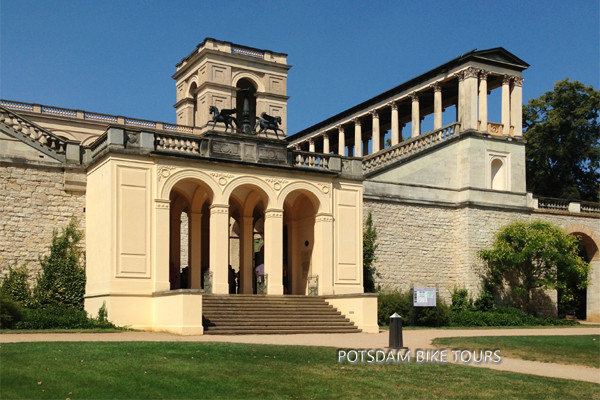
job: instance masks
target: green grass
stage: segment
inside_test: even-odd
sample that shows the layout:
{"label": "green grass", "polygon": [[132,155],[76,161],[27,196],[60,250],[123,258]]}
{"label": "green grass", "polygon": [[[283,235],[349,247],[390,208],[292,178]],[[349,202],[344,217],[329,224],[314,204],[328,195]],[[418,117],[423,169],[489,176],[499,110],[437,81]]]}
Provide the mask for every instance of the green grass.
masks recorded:
{"label": "green grass", "polygon": [[501,350],[502,357],[515,358],[534,361],[569,364],[583,365],[600,369],[600,335],[578,335],[576,336],[512,336],[490,337],[462,337],[438,338],[433,341],[434,345],[449,347],[457,349],[497,349]]}
{"label": "green grass", "polygon": [[55,342],[2,344],[0,371],[2,398],[63,399],[107,398],[114,399],[210,398],[215,399],[243,398],[278,399],[337,399],[360,398],[372,399],[395,398],[491,398],[514,399],[532,398],[600,398],[600,385],[596,384],[504,372],[464,366],[432,364],[338,365],[336,349],[315,347],[285,346],[266,346],[218,343],[156,342],[83,342],[75,343]]}

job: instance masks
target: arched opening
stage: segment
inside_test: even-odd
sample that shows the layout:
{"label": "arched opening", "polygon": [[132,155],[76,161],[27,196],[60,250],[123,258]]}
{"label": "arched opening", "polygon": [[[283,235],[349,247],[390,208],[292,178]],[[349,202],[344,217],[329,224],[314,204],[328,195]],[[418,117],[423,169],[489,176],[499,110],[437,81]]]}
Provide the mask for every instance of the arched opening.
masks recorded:
{"label": "arched opening", "polygon": [[171,290],[184,289],[200,289],[205,287],[204,273],[209,271],[209,266],[210,216],[208,209],[212,201],[212,193],[206,184],[194,179],[185,179],[180,181],[171,189],[170,196],[169,261],[169,281]]}
{"label": "arched opening", "polygon": [[298,295],[304,295],[309,293],[309,285],[318,285],[317,270],[313,264],[313,251],[315,247],[315,222],[318,209],[318,201],[312,193],[302,190],[296,190],[287,195],[284,204],[284,216],[283,227],[284,247],[283,251],[284,259],[284,293]]}
{"label": "arched opening", "polygon": [[494,190],[505,190],[506,188],[504,168],[504,164],[501,159],[496,158],[491,161],[491,188]]}
{"label": "arched opening", "polygon": [[[576,287],[577,282],[568,282],[568,289],[570,289],[574,297],[573,301],[567,304],[559,304],[559,316],[568,315],[573,315],[580,320],[587,320],[600,321],[600,301],[597,286],[599,281],[600,257],[598,249],[598,245],[591,236],[586,233],[577,230],[569,233],[579,238],[580,242],[579,251],[579,255],[582,259],[590,264],[591,268],[589,276],[590,281],[587,288],[581,289]],[[559,299],[562,293],[559,291]]]}
{"label": "arched opening", "polygon": [[[253,130],[256,123],[256,98],[255,94],[257,90],[256,85],[251,80],[246,78],[242,78],[237,82],[236,89],[250,89],[250,94],[248,95],[249,105],[249,120],[251,128]],[[236,96],[236,117],[238,122],[241,128],[244,119],[243,113],[244,103],[244,96],[239,93]]]}
{"label": "arched opening", "polygon": [[200,122],[199,120],[198,109],[198,103],[196,91],[197,90],[197,86],[196,82],[193,82],[190,86],[188,95],[193,101],[193,107],[191,111],[192,112],[191,125],[194,126],[198,126]]}

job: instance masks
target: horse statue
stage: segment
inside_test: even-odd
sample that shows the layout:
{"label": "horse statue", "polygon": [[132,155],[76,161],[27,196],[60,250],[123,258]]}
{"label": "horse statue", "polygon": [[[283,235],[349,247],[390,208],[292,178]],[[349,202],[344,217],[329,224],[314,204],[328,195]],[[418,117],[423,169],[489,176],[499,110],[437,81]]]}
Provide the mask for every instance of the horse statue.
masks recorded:
{"label": "horse statue", "polygon": [[277,139],[279,139],[278,134],[278,130],[285,134],[283,130],[278,127],[281,123],[281,117],[277,116],[278,117],[271,116],[263,112],[260,117],[257,117],[257,122],[254,129],[256,129],[260,124],[260,131],[257,133],[260,134],[264,131],[266,135],[268,128],[274,131],[276,135]]}
{"label": "horse statue", "polygon": [[231,121],[235,122],[236,128],[238,125],[237,119],[230,114],[236,114],[237,109],[224,109],[219,112],[219,109],[215,106],[210,106],[209,110],[209,114],[213,114],[212,120],[209,120],[204,127],[208,126],[213,121],[213,130],[217,122],[225,123],[226,127],[225,133],[230,125],[232,126],[232,131],[235,131]]}

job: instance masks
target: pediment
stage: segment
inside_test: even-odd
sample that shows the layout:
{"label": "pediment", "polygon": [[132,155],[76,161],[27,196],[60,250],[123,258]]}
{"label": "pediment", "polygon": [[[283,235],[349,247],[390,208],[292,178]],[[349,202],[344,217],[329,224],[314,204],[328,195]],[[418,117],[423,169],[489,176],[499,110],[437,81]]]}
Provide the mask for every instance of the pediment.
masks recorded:
{"label": "pediment", "polygon": [[473,52],[473,56],[475,59],[479,59],[485,62],[489,62],[491,61],[495,63],[508,65],[512,67],[516,67],[520,70],[523,70],[529,67],[529,64],[525,62],[513,54],[501,47],[497,48]]}

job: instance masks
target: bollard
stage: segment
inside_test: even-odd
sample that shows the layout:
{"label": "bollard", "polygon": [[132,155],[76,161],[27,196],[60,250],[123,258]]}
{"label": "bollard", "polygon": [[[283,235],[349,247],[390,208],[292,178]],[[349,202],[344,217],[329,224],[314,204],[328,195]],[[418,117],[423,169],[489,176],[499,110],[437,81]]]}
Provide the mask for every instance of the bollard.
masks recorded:
{"label": "bollard", "polygon": [[403,348],[402,327],[402,319],[400,315],[395,313],[390,317],[389,334],[389,348]]}

